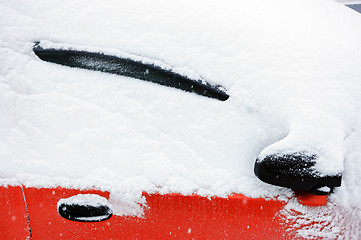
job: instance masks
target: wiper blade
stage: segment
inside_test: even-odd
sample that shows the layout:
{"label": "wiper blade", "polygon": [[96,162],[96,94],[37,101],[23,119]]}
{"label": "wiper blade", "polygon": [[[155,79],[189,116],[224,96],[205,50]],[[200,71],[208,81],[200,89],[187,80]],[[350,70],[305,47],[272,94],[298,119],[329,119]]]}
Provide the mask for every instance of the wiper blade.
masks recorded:
{"label": "wiper blade", "polygon": [[91,52],[80,50],[59,49],[53,48],[44,48],[38,43],[36,43],[33,49],[34,52],[41,60],[66,66],[98,71],[130,77],[158,84],[183,90],[189,92],[193,92],[203,96],[217,99],[223,101],[227,100],[230,96],[218,85],[213,85],[200,79],[191,79],[182,75],[163,68],[154,64],[149,64],[128,58],[119,57],[96,52]]}

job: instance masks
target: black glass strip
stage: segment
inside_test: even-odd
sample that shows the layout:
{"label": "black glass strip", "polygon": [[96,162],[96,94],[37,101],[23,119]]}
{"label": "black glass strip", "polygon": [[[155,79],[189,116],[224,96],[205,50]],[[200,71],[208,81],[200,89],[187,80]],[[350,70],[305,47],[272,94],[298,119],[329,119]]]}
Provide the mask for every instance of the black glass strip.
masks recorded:
{"label": "black glass strip", "polygon": [[47,49],[42,47],[38,44],[35,44],[33,50],[40,59],[44,61],[55,63],[71,67],[81,68],[85,69],[98,71],[130,77],[143,80],[154,83],[183,90],[189,92],[193,92],[203,96],[217,99],[223,101],[227,100],[230,96],[217,85],[212,85],[202,80],[194,80],[152,64],[147,64],[127,58],[122,58],[101,53],[74,50],[54,49]]}
{"label": "black glass strip", "polygon": [[361,4],[347,4],[346,6],[360,13],[361,13]]}

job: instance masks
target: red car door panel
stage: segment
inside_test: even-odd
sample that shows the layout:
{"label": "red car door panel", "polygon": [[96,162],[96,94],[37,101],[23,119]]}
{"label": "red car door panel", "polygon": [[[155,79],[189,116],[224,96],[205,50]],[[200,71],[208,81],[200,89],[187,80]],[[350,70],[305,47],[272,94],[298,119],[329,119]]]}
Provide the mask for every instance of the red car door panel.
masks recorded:
{"label": "red car door panel", "polygon": [[59,188],[52,189],[42,188],[26,188],[25,190],[33,239],[263,239],[267,239],[270,235],[276,239],[292,239],[295,233],[288,231],[288,224],[276,214],[284,207],[285,203],[280,201],[248,198],[238,194],[225,198],[214,197],[210,198],[195,195],[189,196],[184,196],[180,194],[168,194],[164,195],[143,193],[147,201],[147,206],[142,217],[126,216],[118,216],[114,215],[108,220],[101,222],[76,222],[62,218],[57,212],[57,204],[60,199],[70,197],[80,193],[84,194],[88,193],[95,194],[108,198],[110,193],[93,190],[84,191]]}
{"label": "red car door panel", "polygon": [[6,187],[0,186],[0,231],[1,239],[7,240],[22,239],[30,239],[30,232],[27,213],[22,190],[21,186],[10,186]]}

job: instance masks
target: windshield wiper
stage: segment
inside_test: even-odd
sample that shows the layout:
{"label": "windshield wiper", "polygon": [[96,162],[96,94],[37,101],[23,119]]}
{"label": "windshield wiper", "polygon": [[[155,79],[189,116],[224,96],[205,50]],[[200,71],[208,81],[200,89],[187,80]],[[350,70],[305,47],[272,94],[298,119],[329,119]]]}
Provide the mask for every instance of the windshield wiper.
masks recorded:
{"label": "windshield wiper", "polygon": [[42,60],[71,67],[81,68],[85,69],[98,71],[130,77],[171,87],[198,94],[203,96],[217,99],[223,101],[227,100],[229,96],[220,85],[213,85],[201,79],[191,79],[185,76],[163,68],[154,64],[149,64],[128,58],[123,58],[101,53],[78,50],[74,50],[50,48],[44,48],[38,43],[36,43],[33,49],[34,53]]}

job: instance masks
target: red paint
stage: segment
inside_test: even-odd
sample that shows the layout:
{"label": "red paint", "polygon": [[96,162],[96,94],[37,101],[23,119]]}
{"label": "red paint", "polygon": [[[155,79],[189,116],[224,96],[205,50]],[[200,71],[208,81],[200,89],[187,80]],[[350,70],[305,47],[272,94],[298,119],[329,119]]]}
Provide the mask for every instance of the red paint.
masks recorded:
{"label": "red paint", "polygon": [[30,235],[27,214],[21,187],[18,186],[14,187],[10,186],[8,187],[0,187],[0,238],[5,240],[22,239],[30,239]]}
{"label": "red paint", "polygon": [[170,194],[164,195],[143,193],[147,200],[147,208],[143,217],[128,217],[112,216],[108,221],[93,223],[83,223],[66,220],[59,216],[56,207],[59,199],[69,197],[81,193],[95,193],[109,198],[109,193],[97,191],[84,191],[64,189],[46,189],[26,188],[25,191],[30,217],[33,239],[39,240],[46,239],[194,239],[292,239],[294,233],[287,232],[288,224],[278,217],[278,213],[286,203],[278,201],[248,198],[239,194],[234,194],[227,199],[218,197],[208,198],[195,195],[185,196],[178,194]]}
{"label": "red paint", "polygon": [[327,203],[327,195],[320,196],[314,195],[306,191],[296,191],[295,194],[300,204],[307,206],[315,207],[318,206],[325,206]]}

